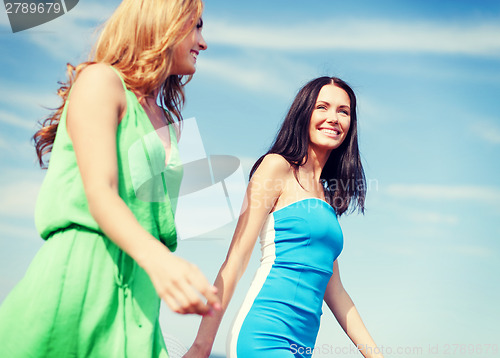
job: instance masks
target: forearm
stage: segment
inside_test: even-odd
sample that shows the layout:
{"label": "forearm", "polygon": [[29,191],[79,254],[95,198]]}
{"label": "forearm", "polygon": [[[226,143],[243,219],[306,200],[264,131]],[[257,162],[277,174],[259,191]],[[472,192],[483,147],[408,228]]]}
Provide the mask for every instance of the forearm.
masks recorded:
{"label": "forearm", "polygon": [[376,344],[369,333],[360,316],[359,313],[350,297],[345,290],[343,290],[336,294],[334,299],[329,305],[332,312],[343,329],[363,356],[367,358],[383,358],[383,356],[377,348]]}
{"label": "forearm", "polygon": [[196,357],[209,357],[216,335],[224,314],[228,306],[236,288],[238,282],[244,270],[244,267],[237,267],[233,266],[226,261],[221,268],[214,284],[217,289],[217,294],[221,303],[222,309],[213,313],[212,315],[207,315],[203,317],[196,337],[192,349],[196,351],[197,353]]}
{"label": "forearm", "polygon": [[227,308],[235,290],[237,283],[246,269],[258,236],[272,208],[281,194],[285,177],[292,172],[289,163],[282,157],[274,154],[265,157],[251,179],[247,189],[246,200],[240,215],[226,259],[220,270],[215,282],[218,296],[221,302],[222,309],[211,316],[204,316],[193,345],[184,358],[193,358],[208,357],[224,313]]}
{"label": "forearm", "polygon": [[131,211],[113,188],[104,188],[99,190],[88,190],[87,195],[90,212],[106,236],[130,256],[142,267],[147,260],[149,250],[153,250],[157,248],[161,248],[162,244],[141,226]]}
{"label": "forearm", "polygon": [[[119,170],[117,151],[117,127],[127,105],[127,100],[121,80],[109,66],[104,64],[96,64],[88,67],[80,73],[72,88],[72,98],[67,111],[67,130],[72,142],[90,212],[105,235],[136,261],[146,272],[158,294],[174,312],[205,314],[212,306],[215,310],[219,305],[211,286],[196,266],[174,255],[158,240],[142,227],[132,212],[118,194]],[[205,296],[207,303],[203,302],[200,296]]]}

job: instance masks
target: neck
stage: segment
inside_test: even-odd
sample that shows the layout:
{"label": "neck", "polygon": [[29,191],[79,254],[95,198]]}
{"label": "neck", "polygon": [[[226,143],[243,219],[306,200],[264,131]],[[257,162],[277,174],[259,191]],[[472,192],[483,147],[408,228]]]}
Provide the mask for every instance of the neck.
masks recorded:
{"label": "neck", "polygon": [[312,173],[314,180],[319,180],[324,167],[330,155],[331,151],[319,151],[314,149],[316,148],[309,147],[308,152],[308,158],[306,163],[302,167],[308,172]]}
{"label": "neck", "polygon": [[141,104],[149,106],[156,106],[157,101],[159,93],[160,93],[160,89],[158,88],[151,93],[149,94],[144,93],[142,90],[135,90],[133,91],[140,100]]}
{"label": "neck", "polygon": [[151,95],[147,95],[142,97],[141,105],[142,103],[143,107],[146,107],[151,109],[155,109],[157,106],[157,96],[154,94]]}

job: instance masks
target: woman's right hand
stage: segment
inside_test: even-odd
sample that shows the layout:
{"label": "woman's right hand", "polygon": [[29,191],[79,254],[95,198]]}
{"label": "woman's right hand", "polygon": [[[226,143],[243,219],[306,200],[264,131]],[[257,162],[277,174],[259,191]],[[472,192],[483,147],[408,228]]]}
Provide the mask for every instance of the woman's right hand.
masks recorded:
{"label": "woman's right hand", "polygon": [[150,240],[149,244],[144,256],[140,260],[139,264],[148,274],[160,298],[164,300],[171,310],[177,313],[184,314],[197,314],[204,315],[209,314],[214,310],[221,310],[220,301],[216,294],[217,289],[208,282],[196,265],[192,264],[185,260],[174,255],[160,242],[156,240]]}
{"label": "woman's right hand", "polygon": [[197,267],[173,255],[164,245],[149,234],[140,224],[118,193],[118,172],[116,134],[119,121],[126,108],[126,96],[121,80],[109,66],[104,64],[95,64],[87,67],[80,73],[72,88],[71,100],[68,107],[67,130],[73,144],[91,214],[106,235],[145,269],[159,295],[173,311],[180,313],[195,313],[203,315],[214,309],[220,309],[220,304],[214,289],[202,274]]}

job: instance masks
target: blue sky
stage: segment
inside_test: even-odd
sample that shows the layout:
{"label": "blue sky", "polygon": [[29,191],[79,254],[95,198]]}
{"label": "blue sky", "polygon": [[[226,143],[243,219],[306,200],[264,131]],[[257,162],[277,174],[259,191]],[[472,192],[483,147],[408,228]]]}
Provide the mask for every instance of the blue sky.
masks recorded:
{"label": "blue sky", "polygon": [[[184,117],[196,117],[207,153],[238,156],[246,173],[255,159],[267,149],[297,90],[307,81],[321,75],[336,75],[351,84],[358,96],[360,146],[369,183],[366,214],[342,217],[345,245],[339,261],[342,280],[378,344],[386,348],[386,357],[436,357],[436,346],[440,356],[495,357],[487,345],[499,344],[500,256],[500,76],[500,1],[451,0],[431,1],[326,1],[255,0],[250,2],[207,0],[204,18],[208,50],[199,56],[197,73],[188,87]],[[13,35],[5,11],[0,10],[0,206],[0,302],[19,280],[42,243],[33,225],[33,208],[44,173],[36,167],[34,151],[29,142],[37,121],[49,113],[43,108],[57,105],[56,81],[64,79],[65,62],[82,62],[92,42],[94,28],[112,12],[119,2],[83,0],[69,13],[49,23]],[[197,264],[212,281],[225,255],[232,231],[229,225],[210,238],[180,241],[178,254]],[[351,345],[326,307],[317,344],[320,349],[315,356],[356,356],[349,353],[337,354],[328,346],[347,347]],[[259,262],[258,246],[223,322],[213,352],[223,353],[227,331]],[[199,318],[178,316],[165,310],[161,313],[164,330],[187,346],[193,341]]]}

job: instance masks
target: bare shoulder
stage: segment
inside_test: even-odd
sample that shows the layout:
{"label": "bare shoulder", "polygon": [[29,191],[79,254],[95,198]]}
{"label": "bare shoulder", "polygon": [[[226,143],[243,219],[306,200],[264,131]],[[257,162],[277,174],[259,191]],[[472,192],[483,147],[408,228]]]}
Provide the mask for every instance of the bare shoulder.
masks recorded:
{"label": "bare shoulder", "polygon": [[263,169],[267,171],[271,171],[273,172],[285,174],[289,173],[292,169],[292,168],[289,162],[279,154],[271,153],[273,154],[267,154],[262,161],[259,166],[258,170]]}
{"label": "bare shoulder", "polygon": [[107,64],[101,63],[97,63],[86,66],[78,75],[77,82],[87,82],[91,80],[97,80],[104,84],[118,85],[122,87],[120,78],[114,70]]}
{"label": "bare shoulder", "polygon": [[88,118],[94,111],[101,112],[112,112],[115,118],[120,118],[126,107],[126,98],[124,89],[120,78],[114,70],[107,64],[98,63],[87,66],[77,76],[71,90],[70,103],[69,111],[73,116],[75,112],[86,114]]}
{"label": "bare shoulder", "polygon": [[273,177],[284,177],[291,173],[292,168],[289,162],[282,156],[278,154],[267,154],[263,159],[261,163],[257,169],[255,174],[261,174],[266,173]]}
{"label": "bare shoulder", "polygon": [[84,92],[88,95],[100,96],[104,95],[108,100],[114,98],[119,99],[123,97],[124,91],[122,83],[120,78],[114,70],[109,65],[101,63],[97,63],[88,66],[79,73],[73,86],[72,91],[79,94]]}

